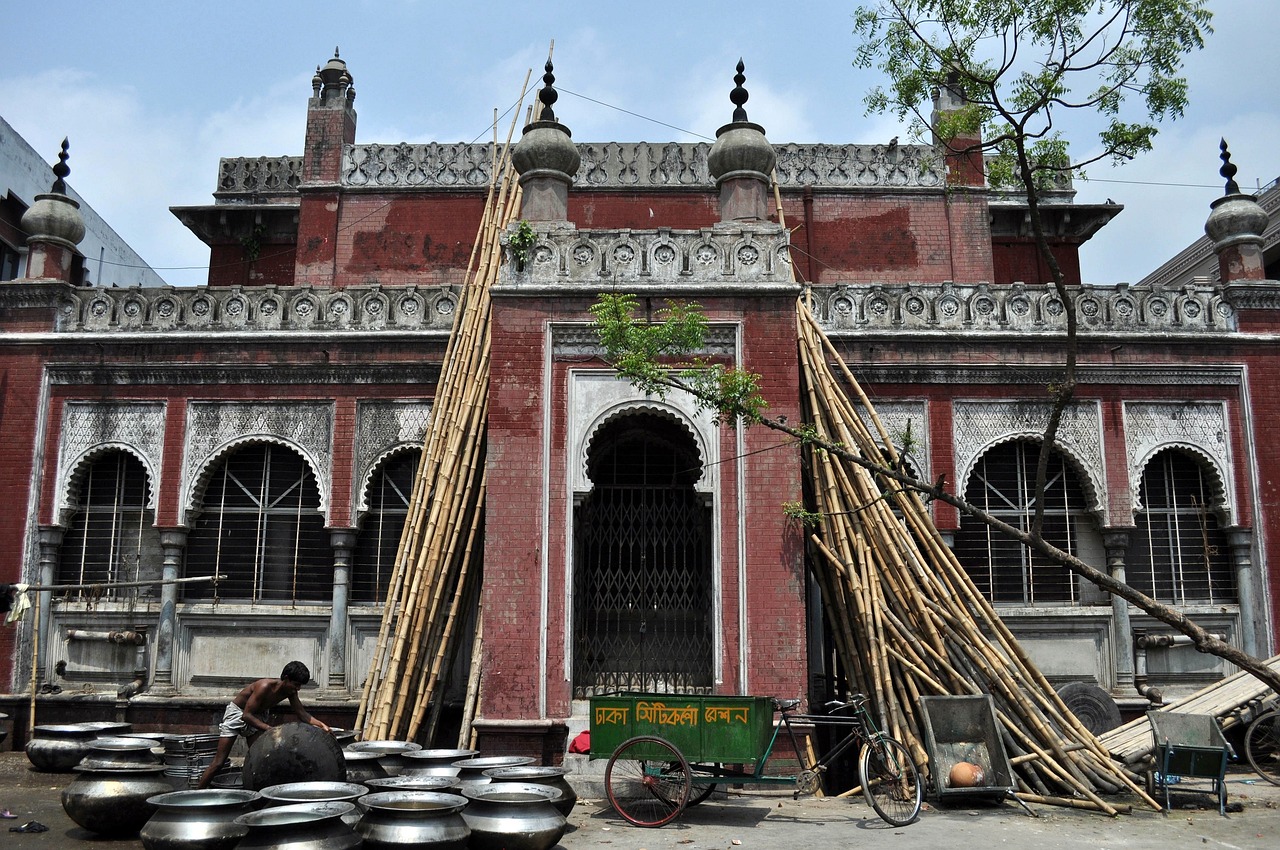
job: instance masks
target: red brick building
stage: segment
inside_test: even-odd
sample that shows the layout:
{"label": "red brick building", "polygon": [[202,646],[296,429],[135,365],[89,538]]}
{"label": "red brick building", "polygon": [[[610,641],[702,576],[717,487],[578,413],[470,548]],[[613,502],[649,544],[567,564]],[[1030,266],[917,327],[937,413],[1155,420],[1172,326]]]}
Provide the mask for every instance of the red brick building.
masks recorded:
{"label": "red brick building", "polygon": [[[538,237],[524,268],[509,251],[494,296],[487,452],[482,735],[560,740],[586,695],[619,687],[800,696],[821,689],[821,625],[810,616],[802,537],[780,508],[803,497],[798,452],[765,430],[719,428],[687,398],[648,399],[612,377],[591,334],[587,309],[603,288],[634,293],[650,308],[671,297],[702,303],[712,326],[708,353],[758,372],[773,413],[799,417],[794,298],[810,285],[819,317],[893,429],[915,435],[914,464],[1016,521],[1027,512],[1027,475],[1060,354],[1063,314],[1026,229],[1026,202],[987,185],[980,162],[913,145],[774,145],[740,114],[716,144],[572,143],[562,125],[534,126],[524,214]],[[75,250],[54,224],[32,232],[30,278],[0,285],[0,371],[4,385],[0,486],[13,509],[0,519],[0,580],[49,585],[224,575],[218,582],[38,594],[39,629],[28,619],[0,657],[0,673],[14,693],[51,683],[63,693],[40,697],[42,717],[120,705],[139,718],[208,710],[238,683],[299,657],[312,668],[320,711],[349,717],[364,679],[454,309],[491,175],[488,145],[357,143],[352,75],[337,56],[315,75],[300,156],[222,160],[213,203],[173,209],[210,247],[209,285],[190,289],[77,287],[37,258]],[[1274,522],[1280,453],[1268,444],[1280,286],[1263,274],[1265,211],[1236,190],[1222,204],[1223,279],[1136,287],[1081,286],[1077,248],[1122,208],[1076,204],[1067,184],[1047,196],[1044,215],[1081,314],[1081,388],[1062,428],[1049,495],[1049,536],[1262,655],[1275,642]],[[1051,679],[1095,683],[1122,700],[1135,700],[1135,635],[1156,625],[937,507],[936,521]],[[1225,673],[1217,661],[1174,647],[1143,656],[1152,683],[1187,688]],[[774,162],[786,224],[777,223],[767,179]],[[120,630],[145,633],[141,647],[101,637]],[[542,135],[562,159],[544,168]]]}

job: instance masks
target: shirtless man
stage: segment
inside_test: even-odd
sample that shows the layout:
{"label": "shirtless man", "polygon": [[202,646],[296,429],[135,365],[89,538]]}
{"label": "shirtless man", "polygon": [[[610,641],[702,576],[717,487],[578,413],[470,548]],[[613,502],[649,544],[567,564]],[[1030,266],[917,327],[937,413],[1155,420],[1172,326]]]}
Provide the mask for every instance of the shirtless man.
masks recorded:
{"label": "shirtless man", "polygon": [[310,679],[309,669],[301,661],[291,661],[284,668],[279,678],[262,678],[246,686],[228,704],[219,728],[220,736],[214,759],[199,781],[197,788],[207,788],[212,779],[225,763],[238,736],[243,735],[252,743],[253,738],[272,727],[259,714],[265,715],[271,708],[286,699],[299,720],[329,732],[331,727],[313,717],[302,707],[297,693]]}

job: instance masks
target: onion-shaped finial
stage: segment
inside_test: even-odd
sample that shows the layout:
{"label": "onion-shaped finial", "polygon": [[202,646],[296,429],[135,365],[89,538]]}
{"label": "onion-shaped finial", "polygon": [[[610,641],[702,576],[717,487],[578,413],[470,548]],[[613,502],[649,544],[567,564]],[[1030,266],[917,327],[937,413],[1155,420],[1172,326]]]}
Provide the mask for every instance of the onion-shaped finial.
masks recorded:
{"label": "onion-shaped finial", "polygon": [[748,118],[744,105],[749,98],[749,92],[742,86],[746,79],[744,72],[744,64],[741,57],[737,64],[734,78],[735,86],[730,95],[730,101],[736,105],[732,118],[733,122],[747,122]]}
{"label": "onion-shaped finial", "polygon": [[61,144],[61,148],[58,158],[58,162],[52,169],[56,178],[51,189],[52,192],[65,195],[67,190],[65,179],[70,173],[70,169],[67,161],[69,158],[69,140],[65,137]]}
{"label": "onion-shaped finial", "polygon": [[1237,166],[1230,161],[1230,153],[1225,138],[1220,138],[1220,157],[1223,161],[1223,165],[1220,169],[1220,174],[1226,181],[1225,193],[1228,195],[1240,193],[1240,189],[1234,178],[1238,170]]}
{"label": "onion-shaped finial", "polygon": [[538,98],[542,104],[542,109],[538,121],[557,121],[553,109],[553,105],[558,99],[558,93],[554,88],[553,64],[549,57],[545,65],[545,72],[543,78],[543,86],[539,92]]}

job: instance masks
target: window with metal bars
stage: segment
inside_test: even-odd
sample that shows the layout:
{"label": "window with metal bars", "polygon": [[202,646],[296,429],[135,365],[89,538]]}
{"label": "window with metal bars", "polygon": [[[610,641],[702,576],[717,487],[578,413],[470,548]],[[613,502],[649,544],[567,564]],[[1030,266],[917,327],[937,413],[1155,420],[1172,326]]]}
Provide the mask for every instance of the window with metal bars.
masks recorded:
{"label": "window with metal bars", "polygon": [[[954,552],[981,592],[994,602],[1031,605],[1075,603],[1080,601],[1073,575],[1065,568],[1044,558],[972,517],[963,515],[955,537]],[[1035,475],[1040,445],[1031,441],[1016,441],[996,446],[980,458],[971,474],[965,496],[967,501],[1018,528],[1029,531],[1035,506]],[[1100,532],[1089,513],[1075,472],[1056,449],[1051,454],[1046,478],[1043,538],[1068,553],[1082,557],[1101,550]]]}
{"label": "window with metal bars", "polygon": [[354,603],[379,604],[385,601],[390,578],[393,572],[401,535],[407,518],[414,479],[421,456],[421,450],[415,449],[401,452],[384,460],[373,474],[368,493],[368,509],[361,520],[351,566],[351,598]]}
{"label": "window with metal bars", "polygon": [[220,574],[227,577],[215,583],[185,585],[184,598],[191,600],[324,603],[332,601],[333,555],[313,473],[302,457],[290,449],[273,444],[250,444],[233,451],[210,473],[198,516],[188,537],[186,569],[188,575]]}
{"label": "window with metal bars", "polygon": [[122,450],[112,450],[91,461],[77,480],[78,494],[76,510],[60,546],[56,582],[60,584],[102,583],[104,587],[69,592],[70,599],[155,595],[153,587],[111,588],[111,583],[157,580],[162,574],[163,555],[153,513],[147,506],[149,488],[146,470],[134,456]]}
{"label": "window with metal bars", "polygon": [[1199,463],[1182,451],[1167,450],[1156,454],[1143,470],[1140,494],[1142,508],[1135,517],[1136,527],[1126,554],[1126,578],[1130,584],[1159,601],[1175,605],[1233,603],[1239,600],[1226,537],[1213,510],[1215,499]]}

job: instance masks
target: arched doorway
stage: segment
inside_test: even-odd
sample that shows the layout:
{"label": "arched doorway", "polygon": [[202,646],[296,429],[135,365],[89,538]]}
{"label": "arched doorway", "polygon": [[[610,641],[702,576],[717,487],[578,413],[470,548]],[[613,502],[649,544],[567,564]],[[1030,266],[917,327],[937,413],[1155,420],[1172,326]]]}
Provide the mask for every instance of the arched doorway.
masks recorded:
{"label": "arched doorway", "polygon": [[658,413],[644,412],[622,416],[602,426],[591,442],[587,466],[593,489],[574,510],[573,687],[575,698],[616,691],[709,692],[713,683],[712,511],[707,498],[694,487],[704,471],[694,438],[683,425]]}

